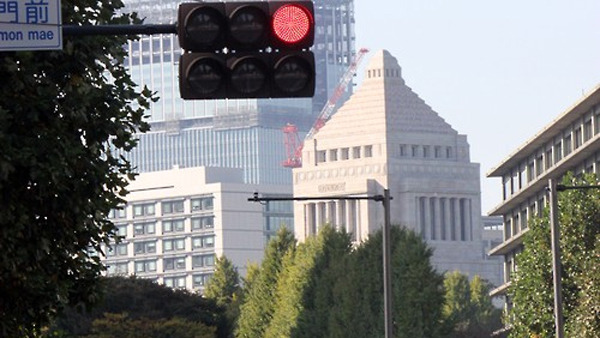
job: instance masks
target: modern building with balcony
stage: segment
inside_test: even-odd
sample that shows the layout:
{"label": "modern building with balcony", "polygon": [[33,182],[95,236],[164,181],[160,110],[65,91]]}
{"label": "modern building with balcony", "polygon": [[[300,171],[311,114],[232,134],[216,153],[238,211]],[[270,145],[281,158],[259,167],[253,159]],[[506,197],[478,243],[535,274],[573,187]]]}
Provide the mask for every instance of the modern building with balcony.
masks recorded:
{"label": "modern building with balcony", "polygon": [[[517,149],[497,166],[488,173],[488,177],[500,177],[502,181],[502,202],[488,214],[503,217],[503,242],[491,250],[489,255],[504,256],[504,283],[491,292],[493,296],[506,296],[506,291],[511,279],[511,273],[516,270],[515,257],[523,250],[523,235],[528,231],[528,221],[532,216],[540,214],[548,204],[548,194],[546,189],[551,178],[560,180],[568,171],[577,175],[583,173],[600,173],[600,86],[592,90]],[[506,303],[509,308],[512,300],[506,298]]]}
{"label": "modern building with balcony", "polygon": [[108,268],[107,275],[135,275],[142,278],[147,278],[174,288],[183,288],[200,293],[214,272],[215,259],[224,255],[233,262],[241,275],[245,275],[247,264],[261,262],[266,242],[282,226],[293,228],[293,217],[291,203],[274,201],[261,204],[246,201],[258,190],[265,196],[276,197],[291,196],[291,186],[261,185],[251,185],[243,183],[242,169],[196,167],[140,174],[130,185],[124,208],[111,213],[110,218],[117,227],[122,240],[105,249],[104,261]]}

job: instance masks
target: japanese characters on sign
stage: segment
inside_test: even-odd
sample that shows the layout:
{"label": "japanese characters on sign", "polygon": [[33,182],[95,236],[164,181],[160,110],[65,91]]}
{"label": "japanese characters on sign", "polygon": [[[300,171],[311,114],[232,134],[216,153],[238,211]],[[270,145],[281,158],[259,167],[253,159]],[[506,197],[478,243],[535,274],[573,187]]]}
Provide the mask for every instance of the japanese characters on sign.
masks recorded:
{"label": "japanese characters on sign", "polygon": [[43,50],[62,49],[62,35],[60,9],[60,0],[0,0],[0,51],[33,50]]}

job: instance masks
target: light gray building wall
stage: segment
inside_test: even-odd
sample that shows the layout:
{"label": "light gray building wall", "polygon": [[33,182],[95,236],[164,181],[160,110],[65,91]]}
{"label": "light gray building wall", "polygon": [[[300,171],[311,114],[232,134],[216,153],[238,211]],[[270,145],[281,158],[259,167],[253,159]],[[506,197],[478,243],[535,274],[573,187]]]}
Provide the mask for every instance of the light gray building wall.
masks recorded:
{"label": "light gray building wall", "polygon": [[243,183],[242,169],[196,167],[140,174],[128,187],[127,203],[122,210],[114,210],[110,216],[123,240],[106,249],[104,261],[108,267],[107,275],[133,275],[154,280],[167,286],[201,292],[214,271],[215,258],[224,255],[233,262],[241,275],[245,275],[247,264],[259,263],[262,259],[266,242],[282,226],[294,227],[291,203],[271,202],[265,204],[253,203],[247,201],[256,190],[265,196],[291,196],[291,187],[287,185],[253,185]]}
{"label": "light gray building wall", "polygon": [[[364,80],[360,87],[316,135],[306,140],[302,156],[303,166],[293,171],[294,196],[370,195],[381,194],[386,187],[392,194],[391,223],[402,225],[419,233],[434,248],[433,263],[440,272],[458,270],[471,276],[478,274],[487,279],[493,279],[490,273],[499,263],[487,259],[482,238],[479,164],[470,161],[466,136],[458,133],[407,86],[401,76],[401,70],[395,58],[386,51],[378,51],[372,58],[365,71]],[[356,242],[364,240],[383,224],[383,210],[380,204],[370,201],[332,201],[295,203],[295,234],[301,240],[315,234],[322,224],[329,223],[346,228]]]}

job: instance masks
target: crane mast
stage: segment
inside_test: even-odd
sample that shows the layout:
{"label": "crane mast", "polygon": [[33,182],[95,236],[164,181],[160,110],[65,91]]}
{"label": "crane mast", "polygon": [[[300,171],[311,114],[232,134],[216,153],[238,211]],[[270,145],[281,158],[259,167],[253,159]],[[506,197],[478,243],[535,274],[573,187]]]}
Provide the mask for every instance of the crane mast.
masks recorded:
{"label": "crane mast", "polygon": [[[357,70],[358,66],[362,60],[364,56],[369,50],[366,48],[361,48],[358,52],[355,58],[350,64],[348,68],[344,73],[339,82],[307,134],[305,140],[313,137],[326,123],[332,115],[337,103],[342,96]],[[287,159],[281,164],[285,167],[292,168],[297,168],[302,166],[301,157],[304,141],[300,142],[297,132],[297,127],[291,123],[283,127]]]}

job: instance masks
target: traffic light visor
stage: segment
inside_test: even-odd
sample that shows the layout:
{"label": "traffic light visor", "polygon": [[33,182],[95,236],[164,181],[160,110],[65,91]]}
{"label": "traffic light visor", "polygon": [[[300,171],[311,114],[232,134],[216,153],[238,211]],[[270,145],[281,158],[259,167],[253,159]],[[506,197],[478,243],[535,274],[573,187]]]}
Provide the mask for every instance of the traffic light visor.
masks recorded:
{"label": "traffic light visor", "polygon": [[186,50],[202,51],[207,50],[213,51],[225,47],[224,40],[227,27],[227,22],[224,13],[224,4],[199,5],[187,3],[180,6],[178,24],[178,35],[180,46]]}
{"label": "traffic light visor", "polygon": [[262,49],[268,46],[268,33],[269,29],[268,6],[264,3],[253,3],[249,5],[237,5],[230,15],[229,20],[229,30],[231,41],[229,47],[233,49],[251,50]]}

